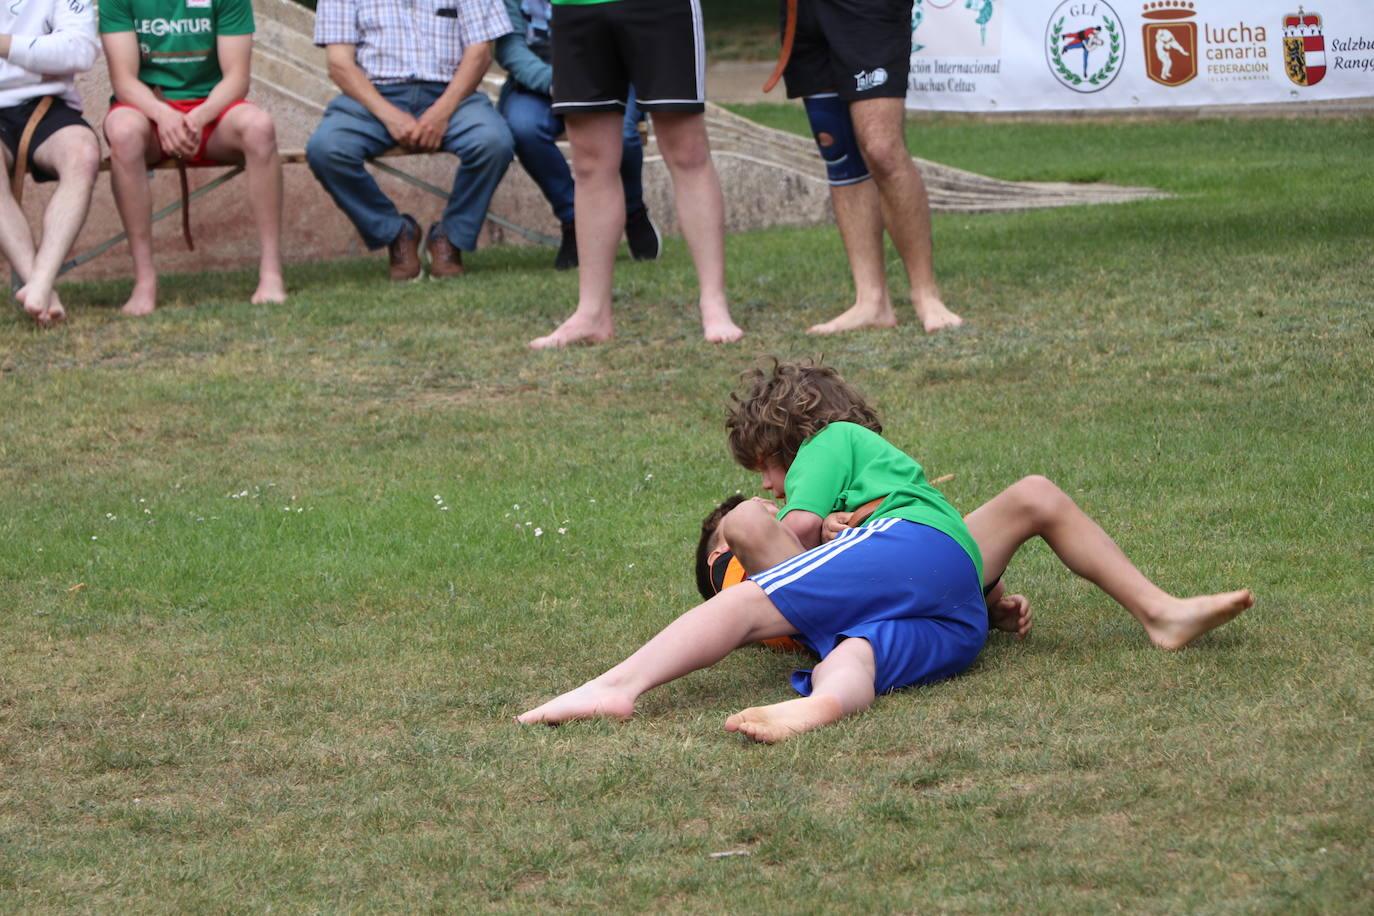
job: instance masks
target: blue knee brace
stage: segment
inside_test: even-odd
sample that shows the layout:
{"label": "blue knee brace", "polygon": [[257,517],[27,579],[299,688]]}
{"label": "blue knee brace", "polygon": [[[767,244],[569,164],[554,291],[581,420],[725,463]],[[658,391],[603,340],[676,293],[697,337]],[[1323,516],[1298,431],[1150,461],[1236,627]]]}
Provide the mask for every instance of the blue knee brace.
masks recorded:
{"label": "blue knee brace", "polygon": [[804,104],[821,156],[825,162],[830,185],[836,186],[855,184],[868,179],[870,173],[859,149],[847,102],[834,95],[818,95],[804,98]]}

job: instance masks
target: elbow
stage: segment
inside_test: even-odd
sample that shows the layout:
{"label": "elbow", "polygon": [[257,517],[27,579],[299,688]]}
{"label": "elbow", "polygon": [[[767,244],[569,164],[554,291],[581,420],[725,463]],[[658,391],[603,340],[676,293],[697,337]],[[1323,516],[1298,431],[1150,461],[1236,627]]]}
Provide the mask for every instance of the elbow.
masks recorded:
{"label": "elbow", "polygon": [[467,63],[471,59],[471,65],[481,73],[485,73],[490,67],[493,60],[492,42],[488,41],[469,46],[464,52],[463,62]]}

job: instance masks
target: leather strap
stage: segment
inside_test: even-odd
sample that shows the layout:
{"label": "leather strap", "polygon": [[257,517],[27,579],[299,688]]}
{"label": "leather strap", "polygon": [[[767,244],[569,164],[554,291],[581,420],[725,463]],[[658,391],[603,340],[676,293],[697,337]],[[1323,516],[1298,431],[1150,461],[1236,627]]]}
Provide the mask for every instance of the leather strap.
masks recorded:
{"label": "leather strap", "polygon": [[52,96],[44,96],[39,101],[30,116],[21,135],[17,150],[11,184],[12,194],[17,204],[22,205],[24,182],[27,172],[31,142],[35,132],[51,107],[53,100]]}
{"label": "leather strap", "polygon": [[793,48],[797,25],[798,11],[798,0],[786,0],[786,16],[780,52],[778,60],[773,71],[763,86],[762,92],[767,93],[773,89],[781,78],[789,61]]}
{"label": "leather strap", "polygon": [[849,521],[848,526],[852,528],[857,528],[870,518],[887,497],[883,496],[870,501],[862,505],[852,513]]}
{"label": "leather strap", "polygon": [[[181,223],[183,238],[189,251],[195,251],[195,246],[191,230],[190,215],[190,199],[189,181],[186,162],[179,156],[174,157],[178,173],[179,185],[181,200]],[[165,101],[164,89],[159,86],[149,86],[153,93],[160,101]]]}

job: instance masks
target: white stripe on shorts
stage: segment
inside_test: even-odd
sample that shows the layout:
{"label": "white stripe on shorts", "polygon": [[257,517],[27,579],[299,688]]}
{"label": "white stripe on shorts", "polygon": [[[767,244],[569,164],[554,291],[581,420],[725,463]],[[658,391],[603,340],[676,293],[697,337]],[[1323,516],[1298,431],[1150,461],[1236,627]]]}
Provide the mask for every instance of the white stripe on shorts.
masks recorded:
{"label": "white stripe on shorts", "polygon": [[833,558],[861,543],[876,533],[885,531],[901,520],[896,518],[887,518],[856,530],[857,534],[846,537],[838,537],[831,543],[831,549],[820,551],[813,555],[810,551],[800,556],[806,559],[800,564],[789,561],[786,568],[771,570],[764,576],[765,582],[756,577],[754,581],[764,588],[765,594],[771,595],[775,590],[796,581],[829,562]]}
{"label": "white stripe on shorts", "polygon": [[704,102],[706,98],[704,30],[702,11],[699,0],[691,0],[691,4],[693,16],[693,36],[696,55],[696,65],[695,69],[697,102]]}
{"label": "white stripe on shorts", "polygon": [[754,577],[754,581],[762,586],[811,561],[815,559],[822,554],[836,549],[842,542],[860,533],[861,529],[845,528],[831,541],[809,551],[805,551],[787,559]]}

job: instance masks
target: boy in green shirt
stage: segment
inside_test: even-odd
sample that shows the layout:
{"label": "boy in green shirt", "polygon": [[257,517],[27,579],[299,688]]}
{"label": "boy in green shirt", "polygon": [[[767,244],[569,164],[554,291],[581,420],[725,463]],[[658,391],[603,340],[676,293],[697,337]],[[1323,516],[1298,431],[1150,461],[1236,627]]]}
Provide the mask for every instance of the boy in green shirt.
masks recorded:
{"label": "boy in green shirt", "polygon": [[173,156],[188,165],[239,164],[246,166],[249,200],[260,241],[259,283],[252,302],[284,303],[286,297],[280,255],[282,176],[274,125],[268,114],[247,101],[254,22],[250,0],[102,0],[99,6],[99,29],[107,58],[114,101],[103,125],[110,150],[112,184],[118,210],[128,235],[135,272],[134,288],[122,311],[130,315],[147,315],[156,308],[157,280],[152,248],[151,199],[147,167]]}
{"label": "boy in green shirt", "polygon": [[[793,538],[802,551],[684,614],[628,659],[592,681],[518,717],[519,722],[555,724],[586,717],[628,718],[643,691],[714,663],[740,645],[795,634],[822,658],[813,672],[794,672],[792,685],[803,698],[738,712],[725,726],[762,742],[779,741],[867,708],[879,693],[954,676],[970,666],[986,640],[987,616],[981,585],[981,554],[959,515],[926,480],[919,464],[881,438],[875,413],[830,369],[782,365],[769,377],[760,373],[750,394],[736,402],[729,421],[731,448],[739,462],[763,473],[763,487],[788,503],[781,515],[779,536]],[[886,497],[868,525],[844,531],[828,544],[820,545],[824,515],[837,510],[851,511],[882,493]]]}

